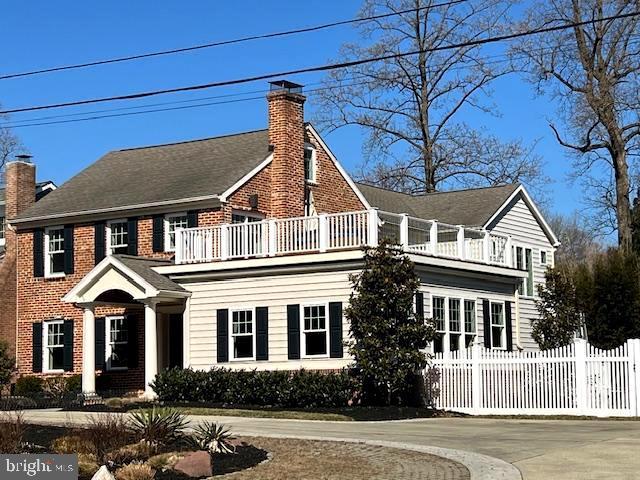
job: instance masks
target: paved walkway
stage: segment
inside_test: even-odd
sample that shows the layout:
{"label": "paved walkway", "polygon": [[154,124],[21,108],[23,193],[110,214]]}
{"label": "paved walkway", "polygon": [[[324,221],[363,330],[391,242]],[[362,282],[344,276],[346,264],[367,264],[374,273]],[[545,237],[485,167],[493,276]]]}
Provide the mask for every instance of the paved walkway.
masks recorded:
{"label": "paved walkway", "polygon": [[[500,459],[518,468],[525,480],[588,480],[592,479],[627,480],[640,479],[640,421],[574,420],[515,420],[460,418],[448,418],[387,422],[329,422],[226,417],[194,417],[192,421],[215,420],[229,425],[236,434],[332,439],[354,439],[374,442],[383,445],[387,442],[400,442],[418,448],[437,447],[424,452],[437,454],[436,449],[455,449]],[[87,414],[53,411],[28,411],[25,419],[39,423],[51,423],[82,422]]]}

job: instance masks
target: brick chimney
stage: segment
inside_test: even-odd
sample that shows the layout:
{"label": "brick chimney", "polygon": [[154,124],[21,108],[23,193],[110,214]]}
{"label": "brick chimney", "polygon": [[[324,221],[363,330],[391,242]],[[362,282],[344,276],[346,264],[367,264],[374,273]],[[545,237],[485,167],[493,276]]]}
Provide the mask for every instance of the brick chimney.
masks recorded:
{"label": "brick chimney", "polygon": [[18,155],[15,160],[6,164],[5,180],[6,188],[5,192],[6,216],[9,220],[14,218],[35,203],[35,167],[31,160],[31,156],[27,155]]}
{"label": "brick chimney", "polygon": [[282,80],[271,83],[271,90],[267,96],[268,104],[269,128],[269,142],[273,149],[273,160],[271,164],[271,216],[277,218],[304,216],[305,189],[304,168],[304,148],[305,138],[303,106],[306,98],[301,92],[303,86]]}

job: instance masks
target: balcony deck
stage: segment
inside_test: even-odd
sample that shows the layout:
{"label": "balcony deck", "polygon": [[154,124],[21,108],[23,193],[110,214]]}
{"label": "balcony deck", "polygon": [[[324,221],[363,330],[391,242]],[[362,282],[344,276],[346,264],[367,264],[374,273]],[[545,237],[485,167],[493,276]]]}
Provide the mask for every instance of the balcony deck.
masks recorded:
{"label": "balcony deck", "polygon": [[180,229],[176,231],[176,264],[189,264],[242,259],[271,257],[295,254],[359,249],[365,246],[377,246],[384,238],[408,253],[474,262],[512,268],[510,252],[511,237],[475,228],[445,224],[434,220],[426,220],[414,217],[371,209],[360,211],[304,217],[268,220],[235,224],[224,224],[208,227]]}

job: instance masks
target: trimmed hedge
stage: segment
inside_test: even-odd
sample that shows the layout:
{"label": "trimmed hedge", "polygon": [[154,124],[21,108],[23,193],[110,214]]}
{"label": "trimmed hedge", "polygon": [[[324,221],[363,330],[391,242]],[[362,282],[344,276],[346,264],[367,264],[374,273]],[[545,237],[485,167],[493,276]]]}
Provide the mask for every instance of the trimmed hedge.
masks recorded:
{"label": "trimmed hedge", "polygon": [[335,373],[301,370],[289,372],[283,371],[232,370],[223,368],[215,368],[209,371],[173,368],[159,373],[151,385],[161,401],[174,402],[196,402],[216,404],[247,405],[297,408],[346,407],[354,397],[357,387],[355,379],[345,370]]}

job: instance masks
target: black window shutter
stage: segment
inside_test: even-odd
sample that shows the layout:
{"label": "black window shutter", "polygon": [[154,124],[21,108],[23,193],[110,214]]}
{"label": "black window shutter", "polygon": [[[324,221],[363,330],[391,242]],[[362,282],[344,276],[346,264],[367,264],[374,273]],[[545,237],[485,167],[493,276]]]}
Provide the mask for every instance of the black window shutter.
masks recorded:
{"label": "black window shutter", "polygon": [[187,212],[187,224],[188,228],[194,228],[198,227],[198,212],[196,211],[191,211]]}
{"label": "black window shutter", "polygon": [[137,234],[138,218],[131,218],[127,220],[128,251],[127,252],[129,255],[136,256],[138,255],[138,241]]}
{"label": "black window shutter", "polygon": [[157,215],[153,217],[153,252],[164,252],[164,215]]}
{"label": "black window shutter", "polygon": [[484,346],[487,348],[491,348],[491,329],[490,306],[490,301],[486,299],[483,302],[483,316],[484,338]]}
{"label": "black window shutter", "polygon": [[74,274],[74,229],[73,225],[65,225],[64,228],[64,274]]}
{"label": "black window shutter", "polygon": [[105,370],[105,364],[106,342],[105,317],[95,317],[95,368],[98,370]]}
{"label": "black window shutter", "polygon": [[126,316],[126,320],[128,332],[128,368],[133,369],[138,367],[138,352],[139,348],[138,335],[138,317],[135,315]]}
{"label": "black window shutter", "polygon": [[256,307],[256,360],[268,360],[268,307]]}
{"label": "black window shutter", "polygon": [[287,305],[287,317],[288,359],[293,360],[300,359],[300,305]]}
{"label": "black window shutter", "polygon": [[64,367],[64,371],[73,371],[73,361],[74,339],[74,321],[71,319],[66,319],[63,324],[64,344],[63,363]]}
{"label": "black window shutter", "polygon": [[43,325],[40,321],[32,324],[32,370],[34,373],[38,373],[42,372],[43,348],[43,331],[42,333]]}
{"label": "black window shutter", "polygon": [[416,318],[420,320],[420,321],[424,321],[424,296],[423,292],[417,292],[416,295],[415,299],[416,307]]}
{"label": "black window shutter", "polygon": [[512,315],[511,302],[506,300],[505,305],[505,315],[506,337],[506,346],[508,351],[513,351],[513,347],[512,330],[513,332],[512,323]]}
{"label": "black window shutter", "polygon": [[331,302],[329,305],[329,322],[330,344],[330,358],[342,358],[343,356],[342,318],[342,302]]}
{"label": "black window shutter", "polygon": [[37,277],[44,277],[44,230],[40,228],[33,231],[33,254],[34,276]]}
{"label": "black window shutter", "polygon": [[94,224],[94,243],[95,263],[96,265],[105,258],[106,254],[106,227],[105,222],[98,222]]}
{"label": "black window shutter", "polygon": [[228,348],[229,344],[228,339],[228,309],[219,309],[217,312],[217,363],[229,362],[229,355]]}

